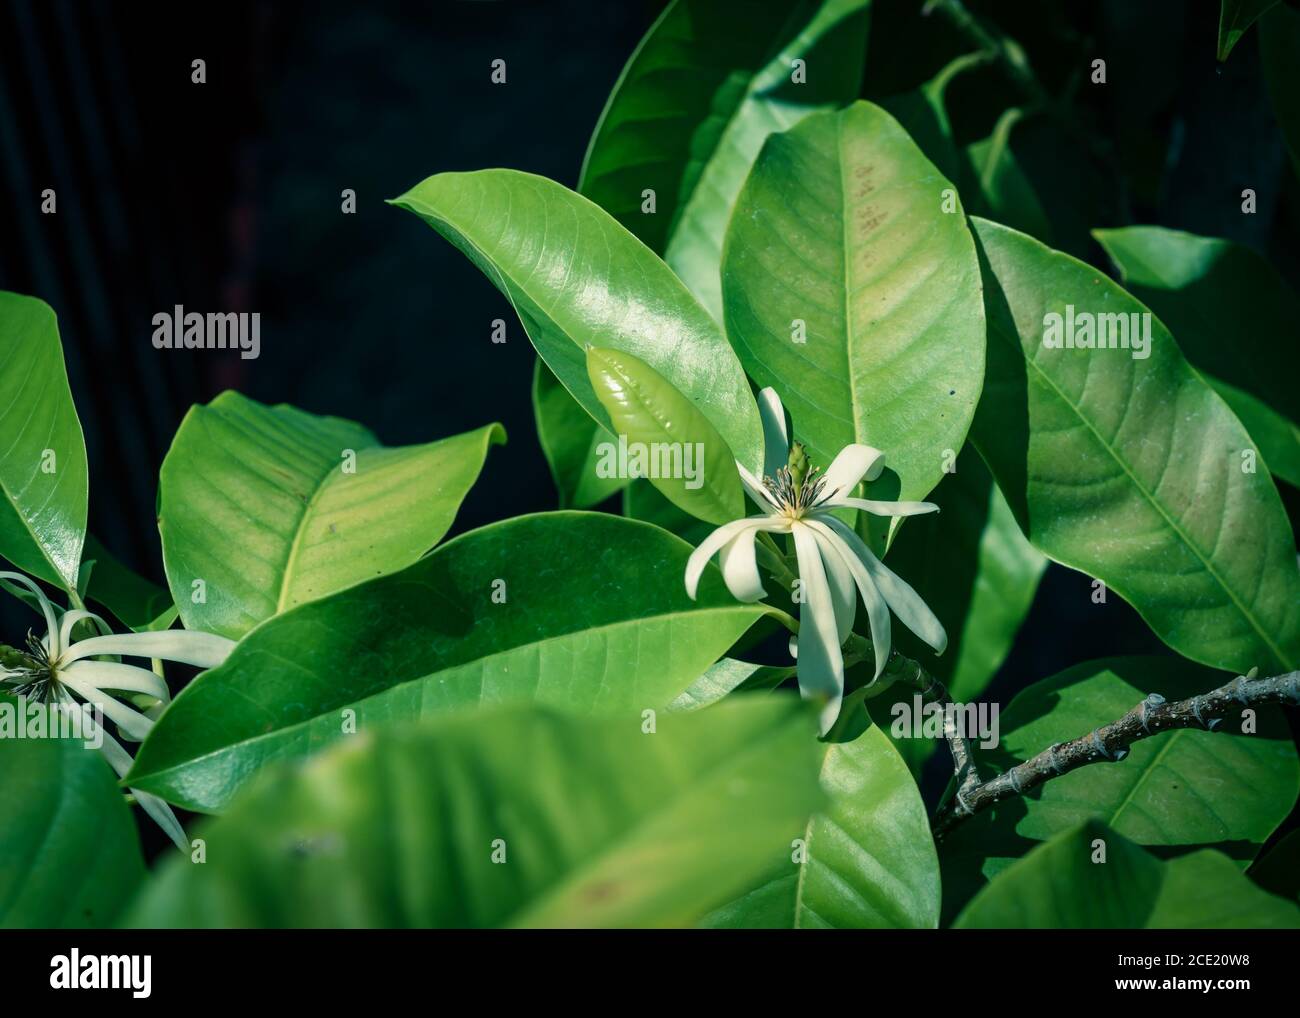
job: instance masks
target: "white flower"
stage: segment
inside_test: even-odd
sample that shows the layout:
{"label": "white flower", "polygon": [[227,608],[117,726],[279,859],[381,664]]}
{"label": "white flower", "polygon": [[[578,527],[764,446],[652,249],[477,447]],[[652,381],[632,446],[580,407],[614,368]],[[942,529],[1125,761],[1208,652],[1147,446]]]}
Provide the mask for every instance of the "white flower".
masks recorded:
{"label": "white flower", "polygon": [[774,390],[767,388],[758,395],[765,440],[764,479],[760,482],[739,460],[736,464],[746,491],[763,513],[729,523],[715,530],[689,558],[685,576],[687,594],[694,600],[703,570],[714,554],[718,554],[726,586],[737,599],[752,603],[766,596],[757,565],[755,539],[760,532],[791,534],[795,548],[802,600],[799,636],[790,646],[797,659],[799,686],[804,697],[824,701],[820,728],[824,735],[838,716],[844,688],[844,667],[841,646],[854,626],[859,593],[867,611],[878,678],[891,653],[890,611],[938,653],[945,649],[948,640],[942,625],[913,589],[889,569],[871,551],[853,529],[831,512],[836,509],[854,509],[884,516],[909,516],[938,510],[933,503],[876,501],[850,497],[861,480],[875,480],[883,469],[884,453],[860,443],[844,447],[823,474],[817,468],[789,470],[790,446],[783,407]]}
{"label": "white flower", "polygon": [[[20,573],[0,571],[0,579],[20,583],[32,592],[46,622],[47,632],[41,639],[29,634],[26,652],[9,650],[0,666],[0,689],[80,712],[86,739],[103,738],[101,750],[120,778],[127,774],[133,759],[117,740],[102,730],[89,706],[115,722],[124,738],[141,742],[171,698],[166,682],[154,671],[116,661],[119,656],[166,660],[208,669],[224,662],[235,642],[213,634],[183,630],[114,634],[101,617],[83,609],[68,610],[59,619],[57,610],[37,584]],[[186,834],[167,803],[153,795],[130,788],[135,799],[183,851],[190,851]],[[107,693],[107,689],[151,699],[153,704],[142,712]],[[103,635],[73,640],[73,630],[80,622],[94,625]]]}

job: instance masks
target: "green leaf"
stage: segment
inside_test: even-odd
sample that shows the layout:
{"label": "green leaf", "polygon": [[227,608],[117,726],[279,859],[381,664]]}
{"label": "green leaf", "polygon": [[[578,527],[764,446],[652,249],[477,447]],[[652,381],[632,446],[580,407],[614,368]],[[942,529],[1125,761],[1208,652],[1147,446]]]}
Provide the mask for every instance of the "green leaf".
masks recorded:
{"label": "green leaf", "polygon": [[1248,28],[1259,18],[1277,4],[1279,0],[1221,0],[1220,20],[1218,31],[1217,60],[1221,62],[1227,59],[1231,51]]}
{"label": "green leaf", "polygon": [[973,219],[983,253],[989,339],[986,390],[971,433],[1029,540],[1049,557],[1097,578],[1134,606],[1159,637],[1183,655],[1209,665],[1240,671],[1293,667],[1300,661],[1300,583],[1294,538],[1277,491],[1266,472],[1243,472],[1242,452],[1255,447],[1234,414],[1186,361],[1161,321],[1152,315],[1145,358],[1135,349],[1047,348],[1049,315],[1090,314],[1142,315],[1147,309],[1093,268],[996,223]]}
{"label": "green leaf", "polygon": [[771,690],[795,675],[795,668],[758,665],[731,658],[722,658],[710,667],[693,683],[669,704],[666,709],[673,712],[691,712],[709,706],[734,692],[758,690],[765,691]]}
{"label": "green leaf", "polygon": [[1186,358],[1203,373],[1245,425],[1273,473],[1300,487],[1300,395],[1292,381],[1300,370],[1295,342],[1287,341],[1300,317],[1300,302],[1268,260],[1242,244],[1156,227],[1139,226],[1092,232],[1119,269],[1125,288],[1154,312],[1170,330]]}
{"label": "green leaf", "polygon": [[652,526],[604,514],[567,511],[514,518],[458,537],[407,569],[280,615],[247,636],[222,666],[202,674],[175,699],[139,750],[129,784],[199,811],[219,811],[259,766],[274,758],[299,756],[343,736],[344,708],[352,708],[360,730],[381,721],[424,717],[471,705],[534,701],[575,711],[621,714],[640,724],[641,711],[665,706],[688,687],[769,608],[735,602],[712,566],[695,602],[686,596],[683,575],[691,547]]}
{"label": "green leaf", "polygon": [[1047,560],[1024,539],[1011,511],[981,459],[969,448],[956,459],[955,472],[945,477],[931,497],[941,507],[937,516],[914,520],[900,530],[890,550],[889,566],[909,582],[942,622],[951,638],[946,652],[938,656],[901,626],[896,630],[893,641],[904,654],[923,661],[927,670],[944,682],[953,698],[964,703],[978,698],[1003,663],[1031,606]]}
{"label": "green leaf", "polygon": [[957,185],[969,212],[994,217],[999,221],[1050,242],[1052,238],[1052,222],[1011,143],[1017,127],[1034,116],[1018,106],[1004,110],[988,137],[962,147],[955,141],[947,107],[947,92],[971,72],[990,66],[990,54],[980,51],[956,57],[929,81],[912,91],[884,99],[881,105],[894,116],[943,175]]}
{"label": "green leaf", "polygon": [[896,119],[916,144],[945,178],[957,184],[963,194],[969,199],[976,195],[971,163],[954,140],[952,126],[947,110],[946,93],[958,78],[989,63],[989,55],[980,51],[963,54],[949,61],[929,80],[912,90],[882,99],[880,105]]}
{"label": "green leaf", "polygon": [[[0,928],[101,928],[112,923],[144,878],[144,868],[133,818],[103,756],[75,740],[43,738],[16,738],[12,730],[0,738],[0,848]],[[0,697],[0,730],[17,724],[18,701]]]}
{"label": "green leaf", "polygon": [[[593,388],[609,416],[612,432],[620,440],[607,446],[602,459],[608,461],[620,443],[626,442],[630,468],[649,481],[684,512],[719,525],[745,516],[745,505],[734,455],[713,426],[671,383],[638,357],[614,350],[589,347],[587,351],[588,372]],[[605,467],[620,466],[616,459]]]}
{"label": "green leaf", "polygon": [[[1100,818],[1117,832],[1141,844],[1172,852],[1203,845],[1218,847],[1241,862],[1248,861],[1290,811],[1300,790],[1300,763],[1284,719],[1276,707],[1256,710],[1256,733],[1243,733],[1243,720],[1228,718],[1216,731],[1176,730],[1136,742],[1121,762],[1090,765],[1052,779],[1029,797],[1015,797],[962,824],[940,846],[950,906],[966,900],[973,889],[1034,845],[1091,817]],[[1119,718],[1152,692],[1174,701],[1207,692],[1228,680],[1224,674],[1170,658],[1134,657],[1087,662],[1029,687],[1016,696],[1000,717],[1000,744],[994,749],[975,752],[982,775],[987,779],[1059,742],[1079,737]]]}
{"label": "green leaf", "polygon": [[[861,101],[839,113],[818,114],[768,141],[741,195],[728,236],[723,270],[728,330],[750,374],[761,385],[774,387],[792,416],[796,433],[824,468],[844,446],[858,441],[886,451],[886,474],[874,483],[881,494],[906,500],[923,498],[943,476],[943,451],[961,448],[979,395],[983,376],[984,328],[975,248],[954,193],[950,213],[941,210],[949,186],[897,123],[881,109]],[[806,325],[806,338],[794,332],[796,322]]]}
{"label": "green leaf", "polygon": [[[386,448],[361,425],[331,417],[318,417],[286,405],[269,407],[227,391],[205,406],[194,406],[179,428],[160,472],[160,528],[167,579],[186,627],[238,638],[268,617],[414,563],[447,532],[466,493],[477,478],[490,447],[505,440],[504,430],[497,424],[429,444]],[[206,600],[196,602],[194,585],[201,579]]]}
{"label": "green leaf", "polygon": [[794,834],[799,843],[788,841],[778,855],[780,862],[742,896],[706,917],[703,926],[734,928],[934,928],[938,923],[940,891],[938,863],[924,805],[907,767],[881,729],[871,725],[853,742],[820,745],[821,781],[831,803]]}
{"label": "green leaf", "polygon": [[0,416],[0,494],[0,553],[19,569],[68,590],[75,589],[86,530],[88,478],[84,440],[67,379],[55,314],[48,305],[37,299],[0,290]]}
{"label": "green leaf", "polygon": [[1265,79],[1273,109],[1296,174],[1300,177],[1300,13],[1280,5],[1268,12],[1261,21],[1260,32],[1261,57]]}
{"label": "green leaf", "polygon": [[711,525],[685,512],[670,501],[647,480],[639,479],[629,484],[623,491],[622,512],[625,517],[651,523],[680,537],[693,546],[699,546],[715,528]]}
{"label": "green leaf", "polygon": [[131,924],[150,927],[636,927],[684,925],[747,884],[820,801],[810,717],[793,696],[734,701],[693,715],[662,715],[653,734],[644,734],[638,721],[578,719],[538,708],[494,710],[363,735],[298,767],[280,767],[201,833],[210,848],[206,866],[176,861],[162,872],[129,916]]}
{"label": "green leaf", "polygon": [[85,596],[105,607],[122,623],[133,630],[139,631],[167,627],[176,616],[176,611],[168,591],[132,571],[118,560],[93,534],[87,534],[84,555],[87,566],[93,563]]}
{"label": "green leaf", "polygon": [[468,173],[445,173],[430,177],[392,203],[414,212],[472,260],[510,300],[538,352],[565,387],[600,425],[608,422],[587,375],[585,348],[594,343],[638,356],[670,381],[717,428],[740,461],[757,465],[762,460],[761,425],[747,379],[719,327],[669,268],[598,206],[552,180],[512,170],[494,169]]}
{"label": "green leaf", "polygon": [[1002,113],[989,137],[968,145],[964,153],[971,165],[977,196],[972,203],[980,213],[996,218],[1000,222],[1050,243],[1052,239],[1052,226],[1033,185],[1022,166],[1011,144],[1013,132],[1026,114],[1021,108],[1011,108]]}
{"label": "green leaf", "polygon": [[[767,135],[794,125],[811,111],[840,106],[859,95],[866,49],[870,0],[675,0],[652,26],[625,67],[602,113],[584,162],[579,191],[603,207],[665,259],[720,322],[722,317],[719,271],[723,238],[739,191]],[[646,189],[655,191],[655,213],[642,211]],[[803,81],[796,80],[796,60],[803,61]]]}
{"label": "green leaf", "polygon": [[1300,907],[1255,888],[1224,855],[1207,849],[1163,863],[1100,822],[1090,821],[1062,833],[1007,869],[972,901],[953,925],[962,928],[1124,929],[1293,928],[1300,926]]}
{"label": "green leaf", "polygon": [[535,363],[532,394],[538,438],[556,484],[561,508],[589,508],[602,502],[624,488],[629,481],[625,478],[600,476],[597,471],[598,457],[597,447],[603,442],[615,441],[608,431],[594,420],[574,399],[539,357]]}

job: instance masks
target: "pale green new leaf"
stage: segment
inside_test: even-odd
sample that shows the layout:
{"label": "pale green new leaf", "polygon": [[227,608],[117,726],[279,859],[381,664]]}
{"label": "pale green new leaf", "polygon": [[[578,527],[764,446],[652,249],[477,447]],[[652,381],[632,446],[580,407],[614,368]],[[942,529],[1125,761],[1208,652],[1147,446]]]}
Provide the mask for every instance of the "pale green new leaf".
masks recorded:
{"label": "pale green new leaf", "polygon": [[592,346],[587,349],[588,372],[594,390],[608,414],[612,431],[629,451],[627,468],[605,472],[632,473],[647,479],[680,509],[708,522],[723,524],[744,516],[744,499],[733,453],[707,419],[659,373],[634,355]]}
{"label": "pale green new leaf", "polygon": [[503,428],[495,424],[426,445],[385,447],[363,426],[333,417],[319,417],[286,405],[267,406],[227,391],[205,406],[194,406],[179,428],[160,472],[160,527],[167,580],[186,627],[238,638],[262,621],[302,603],[318,599],[368,579],[402,569],[417,560],[447,532],[466,493],[477,478],[490,447],[505,440]]}
{"label": "pale green new leaf", "polygon": [[68,590],[75,589],[86,530],[88,478],[85,445],[67,379],[55,314],[47,304],[35,298],[0,291],[0,553],[19,569]]}
{"label": "pale green new leaf", "polygon": [[200,830],[209,850],[205,866],[177,860],[164,869],[129,916],[130,924],[151,927],[652,927],[685,925],[756,878],[787,837],[820,804],[811,718],[792,696],[730,702],[694,715],[663,715],[650,735],[636,721],[580,719],[543,709],[506,709],[369,732],[300,766],[278,768],[220,819]]}

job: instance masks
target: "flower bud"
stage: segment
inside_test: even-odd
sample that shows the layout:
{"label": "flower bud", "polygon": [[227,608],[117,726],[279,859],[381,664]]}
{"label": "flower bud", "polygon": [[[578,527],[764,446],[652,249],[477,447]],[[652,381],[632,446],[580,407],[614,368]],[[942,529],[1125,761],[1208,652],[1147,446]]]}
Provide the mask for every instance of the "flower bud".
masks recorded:
{"label": "flower bud", "polygon": [[807,474],[809,467],[809,461],[803,444],[796,441],[791,446],[788,458],[788,466],[793,484],[797,492],[801,486]]}

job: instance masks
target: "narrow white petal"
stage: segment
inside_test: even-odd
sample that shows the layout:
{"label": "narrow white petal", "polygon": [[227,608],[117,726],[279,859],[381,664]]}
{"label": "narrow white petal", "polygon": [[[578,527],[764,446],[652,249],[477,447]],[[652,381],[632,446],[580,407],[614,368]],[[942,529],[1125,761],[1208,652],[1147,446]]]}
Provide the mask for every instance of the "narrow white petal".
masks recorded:
{"label": "narrow white petal", "polygon": [[72,675],[80,682],[89,684],[98,689],[109,689],[146,694],[164,702],[171,700],[169,690],[163,679],[151,671],[131,665],[109,662],[87,661],[82,660],[62,669],[59,675]]}
{"label": "narrow white petal", "polygon": [[839,541],[828,531],[811,528],[819,548],[827,577],[835,614],[839,639],[842,644],[851,630],[856,614],[858,594],[852,571],[840,552],[835,546]]}
{"label": "narrow white petal", "polygon": [[809,521],[808,526],[826,542],[828,549],[836,553],[851,572],[867,612],[875,659],[873,681],[880,676],[888,660],[892,645],[891,623],[888,605],[878,590],[865,566],[851,548],[823,522]]}
{"label": "narrow white petal", "polygon": [[107,635],[111,635],[112,629],[99,615],[85,610],[78,609],[66,612],[63,616],[59,630],[59,642],[62,647],[70,646],[72,629],[79,621],[88,620],[95,622],[101,633]]}
{"label": "narrow white petal", "polygon": [[115,699],[111,695],[80,679],[69,670],[59,672],[59,681],[93,707],[97,707],[120,727],[124,733],[136,740],[144,740],[154,723],[141,713]]}
{"label": "narrow white petal", "polygon": [[740,462],[736,461],[737,470],[741,478],[743,487],[761,511],[770,512],[779,508],[775,500],[760,481]]}
{"label": "narrow white petal", "polygon": [[695,550],[689,557],[685,573],[685,585],[687,594],[693,601],[696,597],[698,585],[709,560],[741,532],[757,527],[762,517],[749,517],[744,519],[733,521],[714,530]]}
{"label": "narrow white petal", "polygon": [[224,637],[204,632],[184,630],[169,630],[158,632],[144,632],[95,637],[79,641],[66,650],[61,660],[66,663],[89,657],[103,655],[119,655],[162,659],[191,665],[202,668],[213,668],[223,663],[235,646],[235,642]]}
{"label": "narrow white petal", "polygon": [[90,708],[74,699],[66,690],[60,687],[57,694],[60,705],[69,710],[79,712],[82,717],[82,734],[84,739],[88,741],[95,739],[97,733],[102,733],[103,745],[99,748],[119,777],[124,776],[131,768],[133,761],[129,754],[106,732],[95,722],[95,715]]}
{"label": "narrow white petal", "polygon": [[826,517],[825,522],[839,534],[862,561],[876,585],[894,613],[909,629],[938,653],[942,653],[947,645],[947,635],[941,623],[912,587],[885,566],[871,551],[852,529],[833,517]]}
{"label": "narrow white petal", "polygon": [[844,685],[843,663],[831,595],[818,546],[811,530],[797,523],[792,530],[798,562],[803,603],[800,615],[799,648],[797,672],[801,693],[807,698],[825,701],[820,717],[820,732],[825,735],[838,716]]}
{"label": "narrow white petal", "polygon": [[[84,721],[83,734],[89,739],[94,739],[97,730],[102,740],[100,750],[119,777],[124,777],[129,771],[133,762],[132,758],[116,740],[95,723],[93,714],[85,705],[79,704],[64,691],[60,689],[60,700],[71,708],[81,711]],[[192,847],[182,827],[170,806],[158,797],[131,787],[129,791],[136,801],[183,852],[189,852]]]}
{"label": "narrow white petal", "polygon": [[134,788],[128,788],[130,792],[141,807],[159,826],[182,852],[189,853],[192,847],[182,826],[169,805],[158,797]]}
{"label": "narrow white petal", "polygon": [[883,501],[844,497],[839,497],[819,502],[818,508],[848,507],[881,516],[893,517],[912,516],[939,511],[937,504],[921,501]]}
{"label": "narrow white petal", "polygon": [[843,448],[835,458],[824,474],[825,501],[850,497],[861,480],[874,480],[884,468],[884,453],[872,447],[859,444],[853,444]]}
{"label": "narrow white petal", "polygon": [[773,477],[780,468],[787,465],[790,445],[783,406],[774,389],[769,387],[761,390],[758,395],[758,406],[764,434],[764,475]]}
{"label": "narrow white petal", "polygon": [[0,571],[0,580],[6,580],[19,583],[28,588],[37,598],[46,621],[47,633],[44,643],[51,656],[56,656],[59,648],[57,637],[58,631],[53,606],[41,588],[32,580],[24,574],[8,571]]}
{"label": "narrow white petal", "polygon": [[735,599],[745,602],[757,602],[766,595],[756,562],[755,539],[758,528],[754,527],[742,531],[721,548],[719,560],[725,583]]}

